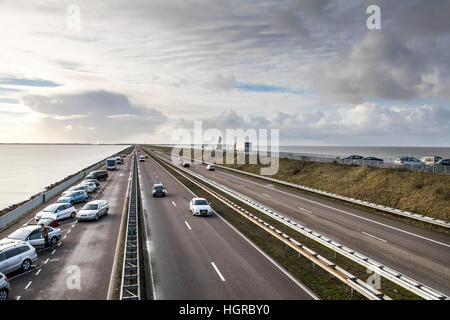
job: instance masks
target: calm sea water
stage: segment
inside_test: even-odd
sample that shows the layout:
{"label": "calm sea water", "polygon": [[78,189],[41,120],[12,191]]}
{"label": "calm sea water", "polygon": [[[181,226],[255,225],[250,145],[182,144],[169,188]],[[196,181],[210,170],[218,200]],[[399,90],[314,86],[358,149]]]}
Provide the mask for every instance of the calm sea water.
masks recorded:
{"label": "calm sea water", "polygon": [[128,146],[120,145],[0,145],[0,210],[12,204],[27,200],[31,196],[41,191],[47,186],[59,181],[72,174],[101,160],[126,148]]}

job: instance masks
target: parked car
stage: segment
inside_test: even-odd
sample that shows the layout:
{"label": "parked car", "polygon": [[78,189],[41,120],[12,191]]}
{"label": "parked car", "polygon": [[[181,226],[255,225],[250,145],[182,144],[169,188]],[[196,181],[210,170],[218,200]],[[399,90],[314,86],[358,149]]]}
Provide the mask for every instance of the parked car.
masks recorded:
{"label": "parked car", "polygon": [[365,157],[358,155],[351,155],[346,157],[343,159],[358,160],[362,159]]}
{"label": "parked car", "polygon": [[194,215],[210,215],[212,214],[212,210],[209,204],[206,199],[202,198],[193,198],[190,202],[189,207],[189,211]]}
{"label": "parked car", "polygon": [[371,161],[375,161],[384,162],[384,160],[383,159],[370,156],[368,157],[364,157],[363,160]]}
{"label": "parked car", "polygon": [[165,197],[167,193],[167,192],[163,185],[161,184],[154,184],[152,188],[152,193],[153,197],[157,197],[160,196]]}
{"label": "parked car", "polygon": [[90,197],[91,197],[93,191],[92,187],[86,185],[82,185],[81,184],[74,186],[70,188],[62,194],[64,196],[68,194],[69,192],[82,190],[86,192],[89,198]]}
{"label": "parked car", "polygon": [[142,162],[146,161],[145,160],[145,157],[142,155],[139,156],[139,161]]}
{"label": "parked car", "polygon": [[215,171],[215,165],[211,164],[207,165],[207,170],[211,171]]}
{"label": "parked car", "polygon": [[2,273],[0,273],[0,301],[2,301],[7,300],[10,290],[11,290],[10,285],[8,281],[8,278]]}
{"label": "parked car", "polygon": [[436,163],[434,164],[439,165],[446,166],[450,166],[450,159],[442,159],[440,160]]}
{"label": "parked car", "polygon": [[104,180],[106,181],[108,177],[108,172],[105,170],[96,170],[98,171],[93,171],[86,176],[86,179],[93,179],[100,180]]}
{"label": "parked car", "polygon": [[94,183],[98,188],[100,186],[100,184],[99,180],[95,179],[86,179],[82,181],[90,182]]}
{"label": "parked car", "polygon": [[88,191],[92,193],[92,192],[96,192],[97,191],[97,187],[95,183],[86,181],[82,181],[79,185],[80,186],[84,186],[88,187]]}
{"label": "parked car", "polygon": [[[41,226],[39,225],[28,225],[21,228],[10,234],[7,238],[0,240],[0,244],[4,241],[17,240],[27,242],[33,246],[33,247],[38,248],[45,247],[46,243],[45,244],[45,239],[42,233]],[[61,237],[61,231],[59,228],[47,227],[48,231],[49,241],[51,245],[55,245],[59,241]]]}
{"label": "parked car", "polygon": [[80,210],[78,212],[76,216],[78,220],[98,220],[100,216],[107,215],[109,210],[109,205],[107,201],[105,200],[96,200],[88,203]]}
{"label": "parked car", "polygon": [[190,163],[185,161],[182,163],[183,168],[184,167],[190,167]]}
{"label": "parked car", "polygon": [[67,218],[74,218],[76,214],[76,210],[75,209],[71,204],[65,203],[57,203],[49,205],[35,215],[35,221],[39,221],[44,215],[49,214],[53,214],[56,216],[57,220],[61,220]]}
{"label": "parked car", "polygon": [[26,242],[5,238],[0,241],[0,273],[7,274],[20,269],[27,272],[30,268],[33,262],[37,260],[37,252],[35,248],[30,244]]}
{"label": "parked car", "polygon": [[401,165],[425,165],[425,163],[413,157],[407,156],[402,156],[395,160],[394,159],[394,164]]}
{"label": "parked car", "polygon": [[422,161],[427,165],[431,165],[439,162],[442,158],[443,157],[437,156],[426,156],[422,158],[421,157],[421,162]]}
{"label": "parked car", "polygon": [[106,161],[106,166],[107,170],[116,170],[117,166],[117,159],[115,158],[108,158]]}
{"label": "parked car", "polygon": [[116,156],[118,157],[115,157],[117,164],[122,164],[122,158],[120,156]]}
{"label": "parked car", "polygon": [[87,202],[88,198],[88,196],[86,192],[82,190],[77,190],[79,191],[72,191],[68,192],[57,200],[57,203],[70,203],[72,206],[77,203]]}
{"label": "parked car", "polygon": [[40,225],[50,226],[54,228],[56,228],[60,226],[60,223],[58,222],[58,218],[55,214],[49,213],[42,215],[38,222],[37,220],[37,225],[42,226]]}

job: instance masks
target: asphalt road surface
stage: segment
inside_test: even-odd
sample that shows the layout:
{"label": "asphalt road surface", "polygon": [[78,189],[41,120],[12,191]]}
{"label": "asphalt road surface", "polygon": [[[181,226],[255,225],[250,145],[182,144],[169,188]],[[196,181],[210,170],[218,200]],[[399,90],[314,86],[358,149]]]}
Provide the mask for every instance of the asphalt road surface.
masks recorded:
{"label": "asphalt road surface", "polygon": [[[132,161],[132,157],[128,154],[124,164],[118,166],[118,170],[109,172],[109,179],[105,182],[101,181],[99,192],[93,194],[90,200],[108,200],[110,207],[108,215],[102,217],[97,221],[78,222],[74,219],[69,219],[61,223],[62,236],[60,244],[51,249],[38,250],[38,259],[27,273],[17,271],[8,275],[11,286],[11,291],[8,299],[49,300],[59,299],[64,300],[85,299],[83,300],[98,299],[106,300],[107,296],[120,224]],[[35,214],[40,210],[36,210],[22,218],[20,222],[14,225],[0,234],[0,239],[11,233],[25,223],[33,221]],[[80,204],[76,205],[77,211],[85,204]]]}
{"label": "asphalt road surface", "polygon": [[[193,216],[188,209],[190,200],[195,196],[155,161],[149,157],[143,162],[139,162],[141,185],[146,228],[149,235],[148,243],[151,266],[155,299],[314,299],[309,291],[250,243],[233,228],[216,214],[206,217]],[[163,183],[168,192],[166,197],[152,198],[151,188],[154,183]]]}
{"label": "asphalt road surface", "polygon": [[[232,189],[300,223],[305,226],[382,263],[404,274],[446,294],[450,295],[450,236],[445,234],[420,228],[394,219],[341,204],[290,188],[268,182],[224,169],[216,169],[216,171],[208,171],[205,165],[192,163],[189,169]],[[157,153],[167,159],[171,158],[166,154]]]}

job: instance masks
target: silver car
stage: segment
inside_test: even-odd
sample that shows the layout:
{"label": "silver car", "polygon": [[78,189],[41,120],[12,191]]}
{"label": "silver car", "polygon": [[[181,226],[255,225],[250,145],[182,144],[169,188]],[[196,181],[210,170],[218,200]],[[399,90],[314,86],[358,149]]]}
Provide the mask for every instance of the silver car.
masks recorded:
{"label": "silver car", "polygon": [[0,301],[5,300],[6,300],[10,291],[10,285],[7,278],[4,274],[0,273]]}
{"label": "silver car", "polygon": [[[4,239],[0,240],[0,244],[5,241],[16,240],[27,242],[36,248],[42,248],[46,246],[45,239],[41,230],[41,226],[35,225],[27,225],[17,230]],[[61,232],[59,228],[55,228],[48,226],[48,236],[50,244],[54,245],[58,242],[61,237]]]}
{"label": "silver car", "polygon": [[88,203],[80,210],[78,212],[76,216],[78,220],[98,220],[100,216],[108,214],[109,206],[108,202],[105,200],[96,200]]}
{"label": "silver car", "polygon": [[25,271],[29,270],[33,262],[37,260],[37,254],[36,250],[33,246],[26,242],[9,239],[5,238],[0,243],[0,272],[6,274],[21,269]]}

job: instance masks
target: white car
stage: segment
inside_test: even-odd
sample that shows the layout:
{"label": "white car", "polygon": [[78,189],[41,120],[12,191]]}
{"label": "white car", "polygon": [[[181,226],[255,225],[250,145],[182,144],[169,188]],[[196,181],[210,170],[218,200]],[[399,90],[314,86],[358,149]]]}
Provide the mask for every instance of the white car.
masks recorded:
{"label": "white car", "polygon": [[[35,225],[28,225],[19,229],[12,233],[6,238],[0,240],[0,244],[4,242],[7,242],[12,240],[16,240],[20,241],[27,242],[36,248],[45,247],[46,243],[45,244],[45,239],[42,233],[41,226]],[[55,228],[48,226],[48,235],[50,244],[54,245],[58,242],[61,237],[61,231],[59,228]]]}
{"label": "white car", "polygon": [[98,220],[100,216],[106,215],[108,214],[109,206],[108,202],[105,200],[96,200],[88,203],[80,210],[78,212],[76,216],[78,220]]}
{"label": "white car", "polygon": [[38,213],[37,213],[35,217],[35,221],[39,221],[44,215],[48,214],[52,214],[56,215],[58,221],[67,218],[74,218],[76,214],[76,211],[74,207],[68,203],[56,203],[48,206]]}
{"label": "white car", "polygon": [[8,279],[3,273],[0,273],[0,301],[6,300],[11,289]]}
{"label": "white car", "polygon": [[88,188],[88,192],[95,192],[97,191],[97,187],[95,183],[93,182],[84,181],[79,184],[79,185],[83,186],[87,186]]}
{"label": "white car", "polygon": [[145,157],[146,156],[143,155],[139,156],[139,160],[140,162],[144,162],[145,161]]}
{"label": "white car", "polygon": [[207,165],[207,170],[211,171],[215,171],[215,165],[211,164]]}
{"label": "white car", "polygon": [[32,263],[38,259],[37,252],[35,248],[30,244],[22,241],[12,240],[5,238],[0,243],[0,273],[7,274],[15,271],[21,269],[24,271],[28,271],[32,265]]}
{"label": "white car", "polygon": [[194,215],[210,215],[212,214],[212,210],[209,204],[206,199],[202,198],[193,198],[190,202],[189,207],[189,211]]}

